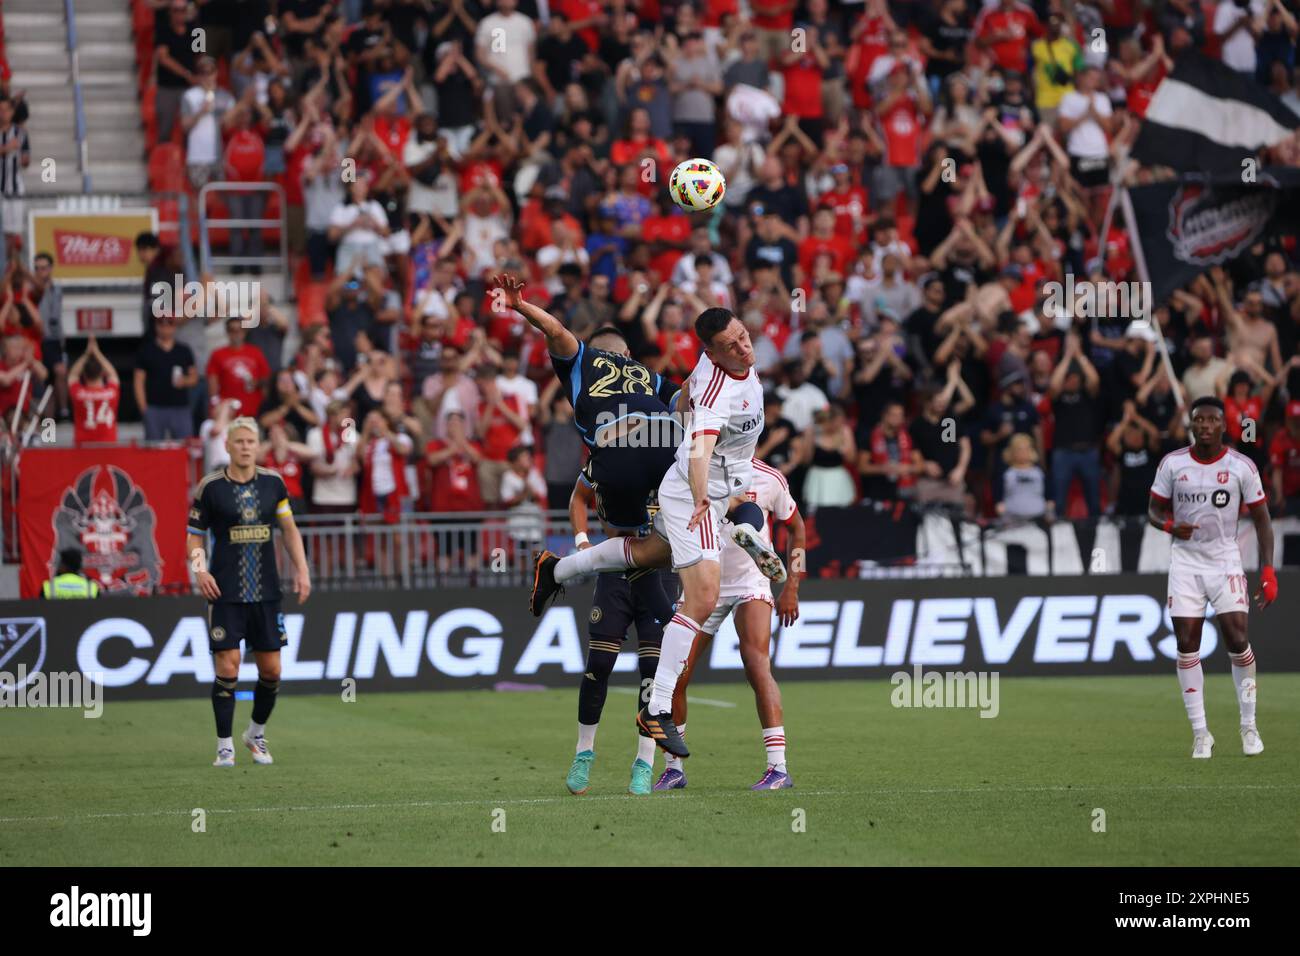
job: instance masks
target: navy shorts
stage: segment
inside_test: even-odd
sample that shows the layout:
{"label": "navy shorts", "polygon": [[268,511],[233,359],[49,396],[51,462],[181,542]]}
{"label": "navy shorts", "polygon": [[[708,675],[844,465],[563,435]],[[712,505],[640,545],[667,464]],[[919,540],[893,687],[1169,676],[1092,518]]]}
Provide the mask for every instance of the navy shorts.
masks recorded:
{"label": "navy shorts", "polygon": [[281,601],[265,601],[249,603],[217,603],[209,605],[209,624],[210,650],[238,650],[242,641],[250,651],[268,652],[281,650],[287,643],[287,638]]}
{"label": "navy shorts", "polygon": [[583,477],[595,492],[598,515],[604,523],[617,530],[632,531],[644,528],[652,516],[647,506],[667,471],[674,463],[676,450],[668,448],[621,448],[599,451],[591,457],[583,470]]}
{"label": "navy shorts", "polygon": [[629,581],[623,572],[606,572],[598,575],[590,612],[588,632],[591,639],[599,639],[623,641],[631,627],[636,625],[638,642],[661,640],[664,623],[657,622],[651,607],[636,596]]}

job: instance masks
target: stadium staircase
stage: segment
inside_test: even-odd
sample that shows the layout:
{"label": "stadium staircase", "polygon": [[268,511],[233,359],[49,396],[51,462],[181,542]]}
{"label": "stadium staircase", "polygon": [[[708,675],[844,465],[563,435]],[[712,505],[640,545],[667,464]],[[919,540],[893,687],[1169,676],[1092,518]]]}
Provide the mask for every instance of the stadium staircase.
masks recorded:
{"label": "stadium staircase", "polygon": [[[27,126],[34,160],[24,179],[28,194],[82,192],[84,171],[94,192],[140,192],[146,188],[143,137],[135,75],[136,60],[131,12],[121,0],[3,0],[7,56],[12,73],[11,88],[26,90],[31,116]],[[74,76],[80,78],[85,136],[85,169],[79,165],[78,123]],[[56,160],[56,182],[42,182],[40,162],[47,157]],[[67,8],[75,11],[70,32]]]}

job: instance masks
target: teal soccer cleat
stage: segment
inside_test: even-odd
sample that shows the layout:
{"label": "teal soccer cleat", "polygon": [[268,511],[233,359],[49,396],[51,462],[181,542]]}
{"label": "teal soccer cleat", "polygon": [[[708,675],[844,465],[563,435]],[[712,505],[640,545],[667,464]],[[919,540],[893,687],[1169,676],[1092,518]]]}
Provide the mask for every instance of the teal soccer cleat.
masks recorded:
{"label": "teal soccer cleat", "polygon": [[632,766],[631,780],[629,786],[629,793],[636,795],[647,795],[651,793],[652,787],[653,768],[639,757]]}
{"label": "teal soccer cleat", "polygon": [[573,795],[584,795],[589,789],[589,781],[590,769],[595,757],[594,751],[586,750],[577,753],[566,778],[566,786]]}

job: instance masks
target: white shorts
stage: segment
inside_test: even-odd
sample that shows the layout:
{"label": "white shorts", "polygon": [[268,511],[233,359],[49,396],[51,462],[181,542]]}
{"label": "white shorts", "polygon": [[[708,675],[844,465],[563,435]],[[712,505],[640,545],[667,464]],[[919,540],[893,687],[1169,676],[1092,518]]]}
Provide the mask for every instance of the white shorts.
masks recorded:
{"label": "white shorts", "polygon": [[711,502],[711,507],[694,530],[688,531],[687,526],[694,511],[695,505],[688,484],[673,466],[661,481],[658,493],[658,510],[654,519],[654,530],[668,541],[671,549],[673,571],[689,567],[703,560],[719,562],[722,542],[723,524],[727,503],[725,499]]}
{"label": "white shorts", "polygon": [[762,601],[772,608],[776,607],[769,587],[764,590],[760,589],[744,592],[732,592],[721,595],[717,606],[709,617],[701,626],[702,631],[711,636],[715,636],[728,616],[736,608],[751,601]]}
{"label": "white shorts", "polygon": [[1246,576],[1241,568],[1237,567],[1228,573],[1218,572],[1200,572],[1179,568],[1170,568],[1168,594],[1168,606],[1171,618],[1204,618],[1207,603],[1212,606],[1216,614],[1235,612],[1249,613],[1249,596]]}
{"label": "white shorts", "polygon": [[25,208],[24,201],[20,198],[2,198],[0,202],[0,223],[5,234],[16,234],[20,235],[24,232],[25,222]]}

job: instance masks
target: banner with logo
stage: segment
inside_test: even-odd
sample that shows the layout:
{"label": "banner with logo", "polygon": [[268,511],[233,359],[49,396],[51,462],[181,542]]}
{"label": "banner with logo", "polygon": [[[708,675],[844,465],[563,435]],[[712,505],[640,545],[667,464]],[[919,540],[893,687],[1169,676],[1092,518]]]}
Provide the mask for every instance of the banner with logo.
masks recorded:
{"label": "banner with logo", "polygon": [[[772,659],[777,680],[882,678],[917,667],[945,672],[995,671],[1004,676],[1159,674],[1175,679],[1176,648],[1166,604],[1166,578],[1161,575],[1083,575],[1071,577],[1023,577],[861,582],[808,580],[801,589],[800,619],[790,628],[774,627]],[[349,678],[359,691],[506,689],[533,686],[576,688],[584,671],[591,588],[573,588],[538,620],[530,616],[523,588],[445,589],[316,593],[301,607],[290,597],[283,602],[288,642],[282,656],[283,693],[338,693]],[[213,680],[205,602],[198,598],[155,597],[53,602],[0,602],[0,672],[16,675],[19,669],[98,674],[108,699],[204,698]],[[1300,615],[1300,572],[1279,572],[1281,597],[1273,607],[1250,615],[1250,637],[1263,673],[1300,671],[1300,642],[1295,641],[1294,622]],[[696,683],[745,680],[734,626],[728,620],[698,664]],[[1228,681],[1226,650],[1211,615],[1203,630],[1201,653],[1208,671]],[[634,635],[619,656],[613,683],[631,686],[637,679]],[[245,662],[240,680],[256,679],[255,663]]]}
{"label": "banner with logo", "polygon": [[53,209],[34,209],[29,213],[32,254],[48,251],[54,258],[55,274],[60,283],[70,286],[116,280],[143,281],[144,269],[134,252],[134,240],[140,232],[157,232],[157,211],[151,208],[86,212],[64,212]]}
{"label": "banner with logo", "polygon": [[34,449],[23,452],[20,463],[19,495],[21,567],[20,592],[25,598],[39,595],[42,583],[55,572],[59,551],[74,547],[83,553],[83,572],[107,594],[151,594],[159,587],[188,584],[189,576],[184,544],[189,490],[187,451],[183,449]]}
{"label": "banner with logo", "polygon": [[1255,242],[1278,230],[1294,231],[1300,219],[1300,170],[1260,169],[1253,182],[1243,183],[1241,175],[1221,177],[1192,176],[1128,189],[1136,222],[1129,224],[1144,254],[1155,305],[1163,304],[1173,292],[1210,268],[1241,255]]}

